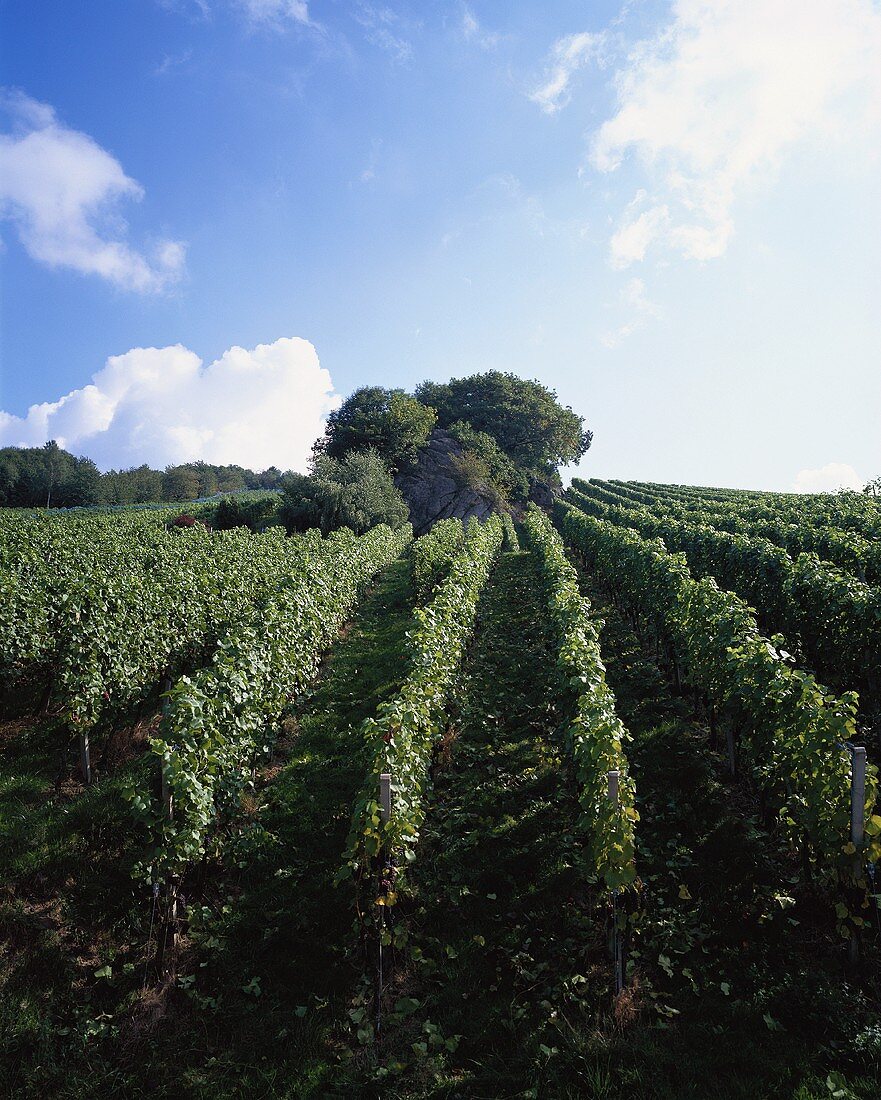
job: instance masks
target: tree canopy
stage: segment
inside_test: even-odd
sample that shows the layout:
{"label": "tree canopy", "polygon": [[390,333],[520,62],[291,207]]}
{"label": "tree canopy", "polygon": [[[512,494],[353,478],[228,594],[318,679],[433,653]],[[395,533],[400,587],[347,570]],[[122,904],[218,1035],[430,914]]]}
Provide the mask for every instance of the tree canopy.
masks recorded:
{"label": "tree canopy", "polygon": [[413,461],[420,447],[424,445],[437,419],[434,411],[402,390],[377,387],[362,387],[354,392],[339,408],[330,413],[324,435],[317,443],[314,451],[316,458],[322,454],[338,459],[356,451],[373,450],[380,456],[392,472],[397,472]]}
{"label": "tree canopy", "polygon": [[592,433],[584,428],[583,418],[560,404],[554,391],[533,380],[524,380],[511,373],[491,371],[443,383],[425,381],[414,391],[418,400],[436,410],[438,426],[447,428],[461,421],[467,422],[476,431],[490,434],[505,454],[526,471],[537,476],[548,476],[560,465],[575,462],[584,455],[591,443]]}

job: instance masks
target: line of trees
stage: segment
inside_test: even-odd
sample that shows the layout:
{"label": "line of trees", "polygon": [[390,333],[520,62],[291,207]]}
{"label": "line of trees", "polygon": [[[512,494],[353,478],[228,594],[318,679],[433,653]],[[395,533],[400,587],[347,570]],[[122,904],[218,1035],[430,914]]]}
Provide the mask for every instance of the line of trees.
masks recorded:
{"label": "line of trees", "polygon": [[38,448],[0,448],[0,506],[33,507],[67,507],[102,504],[133,504],[149,502],[185,502],[223,492],[232,492],[245,489],[279,489],[285,474],[274,466],[259,473],[237,465],[222,466],[199,462],[170,466],[160,471],[144,465],[134,468],[101,473],[91,459],[74,456],[51,441]]}

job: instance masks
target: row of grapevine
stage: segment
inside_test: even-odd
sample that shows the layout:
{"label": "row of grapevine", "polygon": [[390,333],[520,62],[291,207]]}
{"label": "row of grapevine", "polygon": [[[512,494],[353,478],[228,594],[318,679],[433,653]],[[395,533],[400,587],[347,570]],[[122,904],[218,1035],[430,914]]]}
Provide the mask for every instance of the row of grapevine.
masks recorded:
{"label": "row of grapevine", "polygon": [[660,643],[670,651],[692,685],[704,693],[716,709],[735,725],[769,800],[777,808],[780,830],[795,845],[807,840],[824,875],[842,888],[839,916],[857,926],[863,924],[868,907],[863,861],[881,858],[881,817],[873,814],[877,791],[877,769],[870,765],[863,814],[867,842],[863,852],[857,853],[850,839],[851,812],[850,759],[846,746],[857,734],[857,703],[852,692],[836,697],[820,686],[812,675],[795,667],[781,649],[783,639],[762,637],[752,611],[735,594],[721,590],[713,578],[693,579],[683,556],[669,552],[660,539],[648,539],[560,502],[555,515],[566,539],[617,598],[645,623],[653,625]]}
{"label": "row of grapevine", "polygon": [[57,518],[0,515],[0,690],[7,689],[18,681],[46,678],[50,671],[64,623],[77,617],[70,593],[73,586],[81,581],[138,572],[151,548],[161,541],[165,532],[153,513],[136,513],[129,516]]}
{"label": "row of grapevine", "polygon": [[430,532],[414,541],[411,550],[412,571],[413,583],[417,601],[424,602],[449,570],[451,564],[461,547],[464,536],[464,528],[460,519],[451,518],[436,522]]}
{"label": "row of grapevine", "polygon": [[632,508],[642,506],[658,514],[689,522],[697,522],[735,534],[763,537],[795,556],[802,552],[815,552],[818,557],[854,574],[858,579],[872,583],[881,582],[881,538],[867,538],[853,530],[843,530],[829,523],[818,522],[809,509],[798,520],[785,511],[776,518],[750,518],[737,503],[687,502],[612,482],[594,481],[580,482],[576,487],[589,496],[601,491],[605,502]]}
{"label": "row of grapevine", "polygon": [[156,850],[139,870],[150,882],[168,881],[205,851],[205,841],[221,805],[236,802],[269,725],[279,718],[286,705],[313,679],[323,654],[354,607],[365,585],[379,570],[399,556],[411,536],[410,527],[395,531],[382,524],[359,538],[345,528],[322,540],[316,531],[305,538],[298,566],[270,595],[232,627],[218,644],[211,663],[192,676],[182,676],[169,692],[159,732],[149,746],[161,761],[166,800],[151,797],[149,792],[133,788],[128,794],[135,809],[149,824],[157,838]]}
{"label": "row of grapevine", "polygon": [[[360,880],[369,877],[381,852],[387,857],[401,853],[407,861],[413,860],[424,813],[423,799],[434,745],[442,728],[447,705],[467,645],[473,631],[480,594],[501,549],[503,534],[500,518],[492,515],[484,525],[471,519],[461,547],[429,604],[415,609],[415,626],[408,635],[409,671],[397,695],[380,706],[375,717],[366,720],[361,732],[373,751],[373,763],[362,792],[355,805],[346,856],[339,879],[355,876]],[[381,774],[390,774],[393,809],[385,819],[378,800]],[[383,904],[394,904],[394,892],[388,891]]]}
{"label": "row of grapevine", "polygon": [[[674,492],[642,483],[607,482],[594,479],[588,483],[618,496],[624,495],[648,503],[660,500],[666,507],[675,505],[688,510],[736,515],[745,520],[829,527],[852,532],[872,541],[881,537],[881,506],[875,498],[853,493],[835,495],[827,494],[803,494],[745,493],[741,491],[730,491],[725,495]],[[582,490],[587,483],[575,478],[572,483]]]}
{"label": "row of grapevine", "polygon": [[801,553],[794,561],[785,550],[758,536],[728,533],[703,524],[686,522],[636,506],[630,508],[602,503],[593,492],[589,495],[576,489],[569,492],[572,500],[580,509],[619,525],[634,528],[645,536],[662,538],[669,549],[684,552],[696,577],[714,576],[723,587],[730,588],[759,610],[765,625],[782,631],[816,673],[835,686],[859,688],[874,707],[881,698],[881,588],[867,585],[850,574],[818,559],[815,554]]}
{"label": "row of grapevine", "polygon": [[[623,746],[630,738],[616,712],[614,695],[606,681],[597,628],[589,617],[590,603],[580,592],[577,574],[565,555],[562,541],[543,512],[531,505],[524,522],[530,549],[536,558],[546,594],[549,611],[559,647],[558,660],[564,694],[574,698],[566,733],[566,748],[573,762],[580,800],[590,834],[590,852],[595,871],[611,891],[634,882],[634,828],[639,817],[635,804],[635,790]],[[617,799],[609,798],[608,774],[618,772]]]}

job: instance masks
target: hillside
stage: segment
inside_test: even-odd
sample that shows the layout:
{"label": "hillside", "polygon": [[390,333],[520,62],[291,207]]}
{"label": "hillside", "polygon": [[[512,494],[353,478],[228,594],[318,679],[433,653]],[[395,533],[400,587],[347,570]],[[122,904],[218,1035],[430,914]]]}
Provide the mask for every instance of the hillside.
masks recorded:
{"label": "hillside", "polygon": [[881,926],[870,874],[880,856],[874,680],[877,592],[874,559],[881,505],[858,495],[802,497],[580,480],[548,516],[533,506],[518,525],[489,515],[483,524],[446,519],[421,538],[380,525],[361,536],[166,527],[171,510],[61,517],[5,513],[0,521],[3,572],[0,851],[3,883],[0,961],[1,1091],[15,1096],[262,1096],[790,1098],[874,1097],[881,1063]]}

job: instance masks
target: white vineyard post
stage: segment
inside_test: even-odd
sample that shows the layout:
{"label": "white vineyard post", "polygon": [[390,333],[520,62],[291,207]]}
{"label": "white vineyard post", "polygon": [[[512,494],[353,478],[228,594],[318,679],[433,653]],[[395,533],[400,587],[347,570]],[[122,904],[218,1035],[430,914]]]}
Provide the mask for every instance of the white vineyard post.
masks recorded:
{"label": "white vineyard post", "polygon": [[[862,857],[860,850],[863,844],[864,836],[865,790],[867,763],[867,754],[864,746],[852,746],[851,751],[851,841],[857,850],[854,856],[855,870],[858,874]],[[849,962],[855,966],[859,960],[859,942],[856,930],[852,930],[849,945]]]}
{"label": "white vineyard post", "polygon": [[[612,895],[612,945],[614,976],[614,989],[616,997],[621,994],[624,988],[624,973],[623,944],[618,925],[618,899],[619,889],[614,889]],[[607,772],[607,796],[615,809],[619,807],[619,794],[620,772],[617,768]]]}

